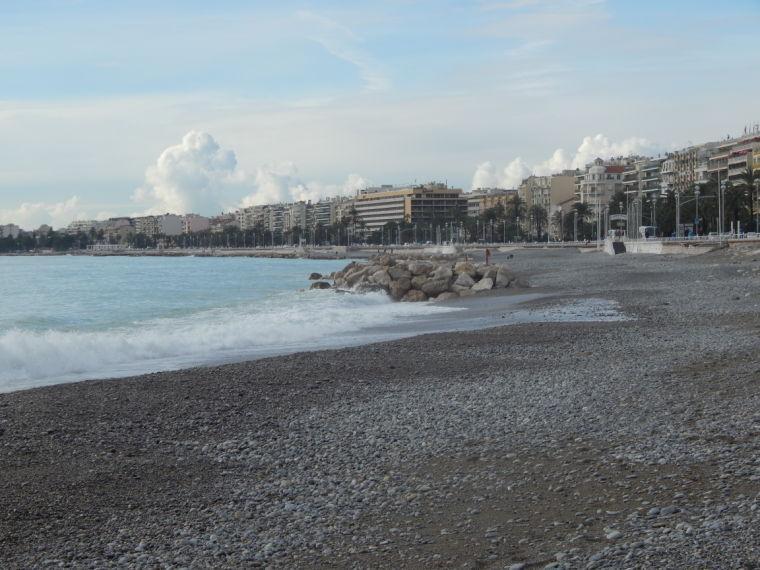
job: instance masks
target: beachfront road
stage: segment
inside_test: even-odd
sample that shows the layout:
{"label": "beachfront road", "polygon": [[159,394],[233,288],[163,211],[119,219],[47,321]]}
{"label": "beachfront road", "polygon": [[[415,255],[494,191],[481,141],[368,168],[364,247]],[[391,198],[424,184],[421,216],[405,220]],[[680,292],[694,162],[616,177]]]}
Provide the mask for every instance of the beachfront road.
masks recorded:
{"label": "beachfront road", "polygon": [[691,257],[610,255],[572,251],[516,251],[508,262],[546,296],[526,307],[539,312],[598,299],[614,301],[628,321],[552,322],[516,325],[473,332],[430,335],[368,346],[122,379],[54,386],[0,396],[0,568],[103,567],[472,568],[754,568],[760,561],[760,252],[746,246]]}

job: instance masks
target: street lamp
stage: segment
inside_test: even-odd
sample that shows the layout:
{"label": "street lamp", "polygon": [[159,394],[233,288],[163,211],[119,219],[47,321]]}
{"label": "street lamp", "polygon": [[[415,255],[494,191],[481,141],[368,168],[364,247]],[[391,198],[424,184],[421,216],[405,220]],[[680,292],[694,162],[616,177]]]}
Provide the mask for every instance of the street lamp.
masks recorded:
{"label": "street lamp", "polygon": [[754,205],[755,213],[755,232],[760,232],[760,222],[760,177],[754,181],[755,191],[755,201]]}
{"label": "street lamp", "polygon": [[699,206],[700,188],[699,184],[697,184],[694,191],[695,197],[695,218],[694,222],[695,226],[695,233],[698,238],[699,236],[700,219],[699,216]]}

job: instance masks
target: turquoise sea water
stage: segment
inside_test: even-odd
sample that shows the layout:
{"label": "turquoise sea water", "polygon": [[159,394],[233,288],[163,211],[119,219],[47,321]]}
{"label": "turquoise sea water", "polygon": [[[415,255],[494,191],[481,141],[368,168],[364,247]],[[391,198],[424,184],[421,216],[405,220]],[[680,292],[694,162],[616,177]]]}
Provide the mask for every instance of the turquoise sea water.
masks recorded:
{"label": "turquoise sea water", "polygon": [[0,391],[91,378],[113,377],[297,351],[347,345],[373,340],[371,331],[380,327],[386,331],[407,328],[416,320],[457,309],[429,304],[392,303],[385,295],[343,295],[328,291],[309,291],[307,277],[312,271],[327,273],[343,268],[345,260],[289,260],[252,258],[160,257],[112,257],[62,256],[58,257],[0,257]]}

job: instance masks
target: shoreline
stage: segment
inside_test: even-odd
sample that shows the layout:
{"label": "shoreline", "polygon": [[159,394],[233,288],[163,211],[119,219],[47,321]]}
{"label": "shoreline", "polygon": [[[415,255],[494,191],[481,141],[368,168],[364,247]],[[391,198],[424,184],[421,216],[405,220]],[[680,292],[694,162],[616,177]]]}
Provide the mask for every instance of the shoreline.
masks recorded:
{"label": "shoreline", "polygon": [[0,558],[8,568],[63,563],[77,565],[184,565],[417,568],[438,566],[503,568],[511,565],[585,567],[727,566],[756,558],[760,477],[755,464],[759,442],[752,436],[760,388],[755,359],[760,343],[757,255],[740,258],[723,251],[694,258],[627,259],[555,252],[515,254],[514,266],[541,290],[558,295],[533,301],[536,308],[561,299],[608,298],[637,320],[614,322],[558,322],[519,324],[476,331],[432,334],[362,346],[113,380],[95,380],[0,394],[0,467],[6,475],[0,486]]}

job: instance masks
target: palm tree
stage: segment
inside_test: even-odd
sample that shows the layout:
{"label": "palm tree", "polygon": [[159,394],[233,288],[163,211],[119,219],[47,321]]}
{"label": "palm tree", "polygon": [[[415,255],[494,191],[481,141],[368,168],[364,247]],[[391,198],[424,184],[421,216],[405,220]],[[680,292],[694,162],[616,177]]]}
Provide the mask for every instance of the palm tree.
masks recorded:
{"label": "palm tree", "polygon": [[760,174],[756,173],[753,168],[747,167],[741,178],[737,182],[736,188],[740,189],[748,204],[749,208],[749,223],[746,227],[754,223],[754,228],[755,232],[760,231],[758,228],[757,209],[760,204],[756,203],[758,188],[756,185],[760,182]]}
{"label": "palm tree", "polygon": [[589,204],[582,202],[576,202],[572,208],[572,212],[577,221],[579,225],[579,235],[583,238],[586,234],[585,229],[586,221],[590,218],[592,213]]}
{"label": "palm tree", "polygon": [[535,228],[536,228],[536,234],[537,238],[541,238],[542,230],[546,225],[548,218],[546,210],[542,207],[538,205],[533,205],[530,210],[530,215]]}

